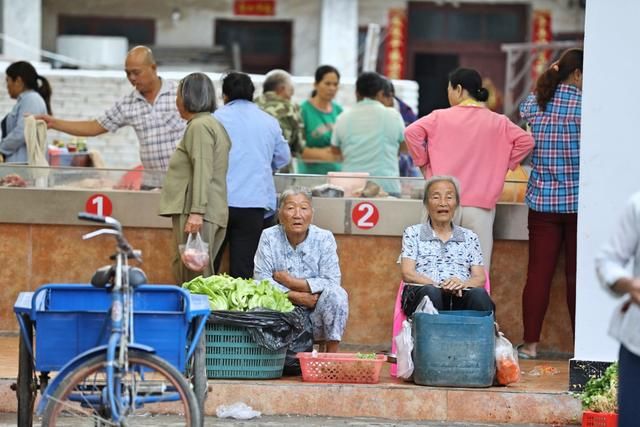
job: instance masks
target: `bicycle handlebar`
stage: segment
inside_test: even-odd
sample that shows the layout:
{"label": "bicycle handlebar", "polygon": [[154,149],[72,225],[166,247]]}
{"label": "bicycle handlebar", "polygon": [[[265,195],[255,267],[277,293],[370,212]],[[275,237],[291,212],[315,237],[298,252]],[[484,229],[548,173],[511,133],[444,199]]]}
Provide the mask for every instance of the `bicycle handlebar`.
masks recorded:
{"label": "bicycle handlebar", "polygon": [[92,222],[106,223],[106,217],[100,215],[92,214],[85,212],[79,212],[78,215],[78,219],[83,220],[94,221]]}
{"label": "bicycle handlebar", "polygon": [[119,221],[109,216],[103,216],[89,213],[85,212],[78,212],[78,219],[101,223],[106,224],[110,226],[120,232],[122,231],[122,227]]}
{"label": "bicycle handlebar", "polygon": [[114,235],[118,243],[118,247],[130,258],[133,258],[142,263],[141,253],[137,250],[134,250],[130,245],[124,236],[121,225],[115,218],[93,214],[85,212],[78,212],[78,219],[101,223],[108,225],[115,230],[110,230],[104,229],[85,234],[82,239],[89,239],[101,234],[110,234]]}

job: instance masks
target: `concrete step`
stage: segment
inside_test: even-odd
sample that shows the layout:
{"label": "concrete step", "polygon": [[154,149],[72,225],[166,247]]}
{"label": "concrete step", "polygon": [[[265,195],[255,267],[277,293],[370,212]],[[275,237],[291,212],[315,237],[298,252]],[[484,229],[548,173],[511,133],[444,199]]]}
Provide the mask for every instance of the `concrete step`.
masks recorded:
{"label": "concrete step", "polygon": [[[325,384],[304,382],[301,377],[285,377],[273,380],[209,380],[209,392],[205,406],[206,414],[212,416],[219,405],[227,405],[237,402],[243,402],[266,415],[286,415],[377,418],[391,420],[436,421],[447,423],[460,422],[567,425],[578,425],[581,418],[581,410],[579,400],[569,393],[569,364],[566,360],[520,360],[522,378],[520,382],[504,387],[493,387],[480,389],[432,387],[422,386],[396,379],[389,375],[390,364],[383,364],[379,384]],[[18,353],[16,336],[0,337],[0,412],[17,412],[16,393],[9,387],[16,379]]]}
{"label": "concrete step", "polygon": [[522,382],[505,387],[492,387],[483,389],[427,387],[398,380],[389,376],[388,365],[384,367],[379,384],[324,384],[304,382],[300,377],[286,377],[276,380],[209,380],[210,390],[204,411],[212,416],[219,405],[241,401],[266,415],[283,415],[290,414],[310,416],[369,417],[396,420],[423,420],[449,422],[526,423],[560,425],[580,424],[581,412],[579,401],[568,393],[568,361],[522,361]]}
{"label": "concrete step", "polygon": [[[485,423],[529,423],[555,425],[578,425],[581,415],[580,405],[577,399],[568,393],[568,363],[564,361],[522,361],[523,378],[521,382],[507,387],[494,387],[482,389],[427,387],[401,381],[389,376],[387,366],[379,384],[324,384],[304,382],[300,377],[286,377],[275,380],[209,380],[209,392],[205,406],[206,415],[213,416],[218,405],[227,405],[237,402],[243,402],[266,415],[290,415],[351,418],[357,417],[376,418],[389,420]],[[16,379],[6,378],[0,381],[0,412],[15,412],[17,408],[15,393],[9,387]],[[534,370],[543,373],[540,375],[531,374]]]}

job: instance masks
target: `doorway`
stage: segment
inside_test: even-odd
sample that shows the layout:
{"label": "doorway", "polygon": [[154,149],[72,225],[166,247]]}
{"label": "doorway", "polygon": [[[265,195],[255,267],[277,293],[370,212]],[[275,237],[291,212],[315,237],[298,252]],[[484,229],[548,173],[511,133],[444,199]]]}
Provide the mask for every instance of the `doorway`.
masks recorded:
{"label": "doorway", "polygon": [[223,19],[215,19],[215,45],[224,46],[230,54],[234,42],[240,46],[242,72],[263,74],[273,69],[281,69],[289,71],[291,67],[292,37],[292,23],[288,21],[247,21]]}
{"label": "doorway", "polygon": [[454,54],[416,54],[414,61],[414,79],[419,83],[419,117],[426,115],[436,109],[445,108],[449,107],[448,94],[447,96],[448,74],[459,66],[459,56]]}

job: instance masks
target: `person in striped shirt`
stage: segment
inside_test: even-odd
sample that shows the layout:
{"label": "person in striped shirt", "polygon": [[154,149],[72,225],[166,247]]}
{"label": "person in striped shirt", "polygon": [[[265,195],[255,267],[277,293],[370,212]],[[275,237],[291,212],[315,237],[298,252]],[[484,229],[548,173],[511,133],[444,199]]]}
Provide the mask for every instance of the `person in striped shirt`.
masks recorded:
{"label": "person in striped shirt", "polygon": [[532,168],[526,192],[526,202],[529,208],[528,218],[529,238],[529,255],[527,279],[522,298],[523,309],[524,343],[518,347],[520,358],[529,359],[537,357],[537,347],[545,314],[548,306],[551,284],[556,263],[563,243],[565,250],[565,269],[568,306],[574,332],[575,328],[576,264],[576,245],[579,175],[579,165],[583,50],[571,49],[564,52],[556,63],[539,77],[534,93],[530,94],[520,105],[520,115],[530,126],[535,142],[532,158]]}
{"label": "person in striped shirt", "polygon": [[[100,117],[89,120],[64,120],[47,115],[39,115],[35,118],[44,120],[49,128],[73,135],[94,137],[108,132],[115,132],[122,127],[132,126],[138,138],[141,162],[145,170],[154,170],[167,171],[171,157],[184,134],[186,123],[181,117],[176,107],[177,87],[176,82],[160,78],[157,73],[157,66],[151,50],[145,46],[136,46],[128,52],[125,62],[125,70],[128,80],[135,89],[119,100]],[[150,183],[154,186],[159,187],[161,183]]]}

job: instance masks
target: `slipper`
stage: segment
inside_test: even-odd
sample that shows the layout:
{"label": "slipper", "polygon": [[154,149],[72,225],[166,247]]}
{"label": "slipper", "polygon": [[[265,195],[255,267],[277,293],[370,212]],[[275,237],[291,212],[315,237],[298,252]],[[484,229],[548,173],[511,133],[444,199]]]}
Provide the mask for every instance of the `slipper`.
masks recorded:
{"label": "slipper", "polygon": [[522,348],[524,344],[520,344],[516,346],[517,353],[519,359],[530,360],[532,360],[537,359],[537,355],[533,355],[526,353],[522,350]]}

